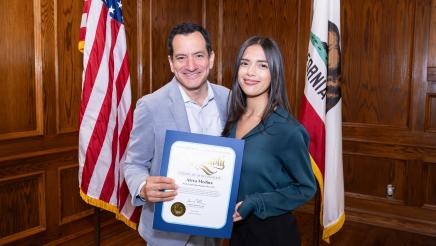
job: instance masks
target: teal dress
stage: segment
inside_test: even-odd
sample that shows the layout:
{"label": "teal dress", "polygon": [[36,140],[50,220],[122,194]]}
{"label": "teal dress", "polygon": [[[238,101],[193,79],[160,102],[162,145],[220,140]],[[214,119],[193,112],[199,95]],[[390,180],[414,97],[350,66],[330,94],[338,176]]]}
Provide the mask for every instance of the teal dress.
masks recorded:
{"label": "teal dress", "polygon": [[[307,133],[303,126],[296,121],[287,111],[279,106],[263,123],[258,125],[241,138],[245,140],[243,160],[238,195],[238,201],[244,201],[237,211],[243,219],[253,215],[260,219],[264,219],[275,216],[286,214],[310,200],[314,195],[316,191],[316,183],[310,163],[308,148],[309,138]],[[228,137],[235,137],[236,127],[234,123]]]}

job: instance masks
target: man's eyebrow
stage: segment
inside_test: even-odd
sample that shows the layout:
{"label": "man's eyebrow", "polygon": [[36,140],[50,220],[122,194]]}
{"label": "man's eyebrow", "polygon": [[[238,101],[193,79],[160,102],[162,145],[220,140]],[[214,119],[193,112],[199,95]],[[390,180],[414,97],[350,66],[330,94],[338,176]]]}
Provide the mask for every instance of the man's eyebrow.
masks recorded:
{"label": "man's eyebrow", "polygon": [[199,51],[192,53],[196,55],[197,54],[204,54],[207,52],[203,50]]}
{"label": "man's eyebrow", "polygon": [[[208,52],[205,51],[198,51],[191,54],[197,55],[198,54],[204,54]],[[189,54],[181,53],[177,53],[179,54],[175,53],[174,56],[186,56]]]}

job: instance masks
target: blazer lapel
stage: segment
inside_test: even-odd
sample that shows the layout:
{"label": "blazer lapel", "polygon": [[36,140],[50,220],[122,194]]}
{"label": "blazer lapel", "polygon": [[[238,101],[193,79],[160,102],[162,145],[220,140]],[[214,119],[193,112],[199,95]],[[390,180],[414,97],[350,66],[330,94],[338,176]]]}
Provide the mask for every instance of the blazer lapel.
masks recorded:
{"label": "blazer lapel", "polygon": [[176,124],[177,128],[179,131],[190,132],[190,128],[186,110],[183,100],[183,99],[180,93],[175,77],[169,82],[171,83],[169,89],[168,94],[169,104],[169,108],[172,115]]}

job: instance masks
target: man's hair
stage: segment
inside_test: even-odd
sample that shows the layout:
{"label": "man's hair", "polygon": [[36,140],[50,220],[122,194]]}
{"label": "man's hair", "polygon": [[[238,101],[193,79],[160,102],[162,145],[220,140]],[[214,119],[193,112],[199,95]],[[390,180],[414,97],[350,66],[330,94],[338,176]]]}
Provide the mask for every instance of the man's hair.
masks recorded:
{"label": "man's hair", "polygon": [[197,24],[191,23],[182,23],[173,27],[168,36],[167,43],[167,51],[169,56],[172,57],[174,52],[173,47],[173,40],[176,35],[180,34],[185,35],[190,34],[195,32],[199,32],[203,37],[205,39],[207,52],[210,55],[212,51],[212,48],[210,39],[208,31],[201,26]]}

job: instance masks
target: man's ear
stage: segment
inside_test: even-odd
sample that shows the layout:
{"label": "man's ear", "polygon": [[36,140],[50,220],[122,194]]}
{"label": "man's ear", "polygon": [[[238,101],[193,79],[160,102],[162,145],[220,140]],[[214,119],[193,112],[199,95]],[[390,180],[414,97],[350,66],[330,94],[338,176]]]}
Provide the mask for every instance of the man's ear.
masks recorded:
{"label": "man's ear", "polygon": [[174,69],[173,65],[172,58],[169,54],[168,57],[168,59],[170,66],[171,71],[174,73]]}
{"label": "man's ear", "polygon": [[209,69],[212,69],[214,65],[214,61],[215,55],[213,51],[212,50],[209,56]]}

